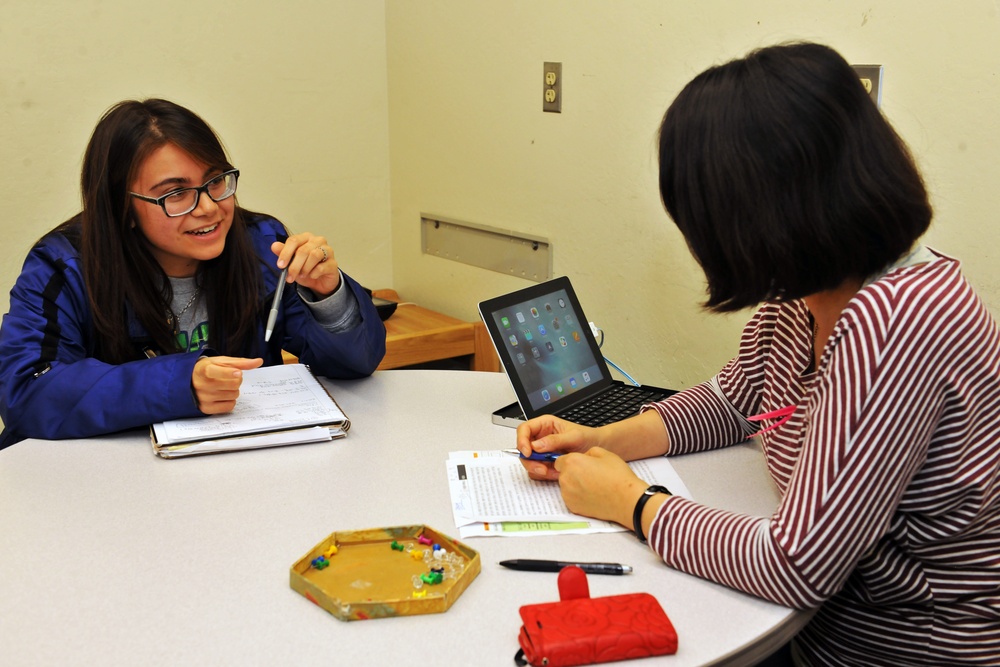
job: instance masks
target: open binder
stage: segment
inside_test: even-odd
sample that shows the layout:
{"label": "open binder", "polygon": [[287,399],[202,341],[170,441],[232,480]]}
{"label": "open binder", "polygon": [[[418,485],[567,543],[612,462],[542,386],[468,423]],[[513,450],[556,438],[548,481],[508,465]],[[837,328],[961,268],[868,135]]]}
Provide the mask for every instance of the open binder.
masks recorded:
{"label": "open binder", "polygon": [[150,428],[153,451],[164,459],[221,452],[329,441],[345,437],[350,426],[350,421],[330,394],[304,364],[287,364],[244,371],[239,400],[233,411],[223,414],[173,420],[153,424]]}

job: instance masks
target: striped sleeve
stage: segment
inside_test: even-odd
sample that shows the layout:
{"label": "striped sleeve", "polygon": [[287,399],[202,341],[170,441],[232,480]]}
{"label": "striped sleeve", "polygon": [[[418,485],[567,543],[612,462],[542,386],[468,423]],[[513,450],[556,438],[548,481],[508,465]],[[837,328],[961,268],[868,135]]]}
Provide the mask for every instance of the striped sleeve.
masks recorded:
{"label": "striped sleeve", "polygon": [[[784,498],[772,517],[758,518],[708,508],[682,498],[672,498],[663,505],[650,530],[650,544],[669,565],[788,606],[807,609],[833,599],[824,609],[824,623],[856,638],[872,635],[870,650],[904,651],[919,643],[932,665],[941,655],[960,656],[974,635],[979,642],[986,626],[1000,638],[1000,612],[994,604],[1000,591],[1000,344],[995,323],[958,271],[957,263],[950,260],[904,271],[866,287],[848,305],[828,342],[815,379],[804,381],[788,367],[802,355],[802,305],[782,304],[772,325],[722,373],[740,375],[731,403],[771,409],[792,398],[797,409],[787,424],[760,437],[771,473]],[[702,414],[658,408],[682,451],[733,437],[732,420],[727,424],[718,405]],[[702,408],[712,402],[702,387],[690,399]],[[926,627],[916,631],[916,610],[931,618]]]}

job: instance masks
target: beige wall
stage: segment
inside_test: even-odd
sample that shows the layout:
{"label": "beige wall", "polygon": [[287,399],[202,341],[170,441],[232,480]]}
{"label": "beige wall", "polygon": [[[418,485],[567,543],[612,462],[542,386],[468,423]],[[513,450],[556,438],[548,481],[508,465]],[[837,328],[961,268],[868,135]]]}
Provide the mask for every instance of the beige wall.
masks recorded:
{"label": "beige wall", "polygon": [[29,246],[47,230],[79,211],[79,175],[83,151],[97,120],[110,105],[125,98],[165,97],[195,110],[217,130],[241,173],[239,199],[244,206],[274,214],[293,230],[327,235],[343,268],[368,286],[385,286],[392,282],[389,229],[388,137],[384,3],[343,0],[208,3],[190,0],[161,4],[123,0],[0,0],[0,217],[0,313],[7,310],[9,293]]}
{"label": "beige wall", "polygon": [[[994,223],[1000,152],[1000,35],[997,5],[991,0],[965,0],[955,7],[906,0],[810,1],[524,0],[473,3],[466,0],[338,0],[209,4],[184,0],[164,7],[121,0],[0,0],[0,154],[4,162],[0,193],[0,306],[2,310],[24,255],[36,237],[77,210],[79,160],[94,123],[109,104],[124,97],[166,96],[192,107],[217,128],[242,171],[241,203],[274,213],[295,229],[328,234],[344,267],[369,286],[392,285],[410,300],[472,320],[478,300],[529,284],[523,280],[420,254],[420,211],[547,237],[553,242],[555,273],[571,275],[591,319],[607,330],[606,354],[642,382],[687,386],[705,378],[730,356],[745,315],[709,316],[698,310],[704,281],[660,206],[655,185],[655,133],[660,116],[674,95],[698,71],[759,46],[800,37],[830,43],[853,62],[885,64],[884,110],[910,144],[927,177],[938,215],[929,242],[963,259],[968,274],[995,314],[1000,312],[1000,275],[993,263],[999,232]],[[541,68],[545,60],[564,62],[564,113],[541,113]]]}
{"label": "beige wall", "polygon": [[[554,245],[554,273],[571,275],[589,317],[608,333],[604,353],[642,382],[686,387],[709,376],[732,354],[744,314],[724,318],[701,313],[696,305],[704,296],[704,283],[681,238],[660,207],[656,185],[655,132],[663,111],[682,86],[698,71],[761,46],[794,38],[830,43],[852,62],[885,65],[884,111],[908,141],[925,173],[937,214],[929,242],[963,259],[968,274],[995,313],[1000,313],[1000,273],[997,269],[1000,132],[1000,21],[994,0],[965,0],[953,5],[905,0],[792,1],[516,0],[501,2],[436,1],[387,3],[394,281],[410,299],[471,319],[479,299],[529,284],[523,280],[420,254],[419,212],[426,212],[548,237]],[[558,115],[541,112],[542,61],[563,62],[564,110]]]}

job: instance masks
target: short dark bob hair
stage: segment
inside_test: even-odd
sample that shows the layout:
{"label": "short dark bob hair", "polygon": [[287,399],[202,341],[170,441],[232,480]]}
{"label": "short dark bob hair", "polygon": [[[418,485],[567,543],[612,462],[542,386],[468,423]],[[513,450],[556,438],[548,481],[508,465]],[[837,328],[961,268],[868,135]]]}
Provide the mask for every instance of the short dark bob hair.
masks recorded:
{"label": "short dark bob hair", "polygon": [[704,306],[715,311],[733,311],[771,300],[795,299],[839,286],[847,280],[871,277],[904,255],[929,226],[932,214],[925,187],[908,149],[871,100],[852,67],[835,51],[819,44],[797,43],[762,48],[743,58],[707,70],[689,82],[666,111],[659,133],[659,183],[662,201],[706,275],[709,297]]}

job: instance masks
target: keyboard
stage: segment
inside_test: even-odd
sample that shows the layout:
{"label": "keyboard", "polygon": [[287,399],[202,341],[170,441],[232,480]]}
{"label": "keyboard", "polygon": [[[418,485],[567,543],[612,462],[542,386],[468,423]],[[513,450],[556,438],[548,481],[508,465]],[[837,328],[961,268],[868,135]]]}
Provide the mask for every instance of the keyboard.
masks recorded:
{"label": "keyboard", "polygon": [[599,426],[623,420],[638,413],[641,405],[662,400],[674,392],[651,388],[621,384],[617,384],[580,404],[559,412],[557,416],[585,426]]}

